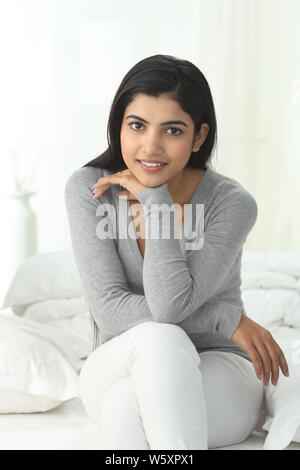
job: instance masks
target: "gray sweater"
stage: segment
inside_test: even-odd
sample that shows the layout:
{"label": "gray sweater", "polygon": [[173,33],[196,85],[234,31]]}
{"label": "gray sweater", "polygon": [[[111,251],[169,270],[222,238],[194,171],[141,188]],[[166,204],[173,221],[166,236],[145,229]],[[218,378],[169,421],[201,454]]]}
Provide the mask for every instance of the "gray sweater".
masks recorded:
{"label": "gray sweater", "polygon": [[[174,203],[166,183],[159,186],[144,189],[138,193],[137,199],[143,206],[146,228],[146,235],[144,259],[140,253],[132,220],[129,202],[118,198],[117,193],[124,188],[119,185],[112,185],[99,199],[93,199],[92,186],[102,177],[115,172],[92,167],[83,167],[74,171],[68,179],[65,188],[65,198],[73,251],[94,328],[94,338],[93,349],[141,322],[150,321],[177,324],[185,331],[199,352],[214,350],[235,353],[249,360],[249,356],[231,340],[244,311],[240,288],[241,255],[244,243],[257,218],[257,205],[255,199],[240,183],[209,168],[202,177],[188,207],[198,211],[192,216],[185,215],[180,236],[172,217],[166,217]],[[196,239],[190,236],[195,231]]]}

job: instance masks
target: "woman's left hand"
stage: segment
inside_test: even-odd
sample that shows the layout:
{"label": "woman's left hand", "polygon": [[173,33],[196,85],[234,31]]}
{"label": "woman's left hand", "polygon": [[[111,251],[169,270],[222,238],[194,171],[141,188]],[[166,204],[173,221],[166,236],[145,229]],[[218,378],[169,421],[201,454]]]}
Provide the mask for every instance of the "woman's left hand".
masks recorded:
{"label": "woman's left hand", "polygon": [[252,320],[243,313],[241,317],[240,322],[231,339],[236,344],[247,353],[253,364],[257,377],[260,379],[264,378],[264,385],[267,386],[269,382],[270,376],[272,373],[272,381],[273,385],[276,385],[279,377],[279,367],[285,376],[289,376],[287,361],[281,349],[269,331]]}
{"label": "woman's left hand", "polygon": [[94,186],[93,184],[93,189],[94,199],[102,196],[102,195],[111,185],[116,184],[120,185],[126,189],[119,192],[118,195],[126,196],[127,199],[133,200],[137,200],[137,194],[147,187],[140,182],[132,173],[129,169],[127,169],[111,175],[108,175],[100,178]]}

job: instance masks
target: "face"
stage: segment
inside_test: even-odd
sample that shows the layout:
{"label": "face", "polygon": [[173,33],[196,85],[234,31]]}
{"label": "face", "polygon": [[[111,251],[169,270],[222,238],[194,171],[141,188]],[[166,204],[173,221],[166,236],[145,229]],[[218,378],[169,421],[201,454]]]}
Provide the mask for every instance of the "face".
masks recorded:
{"label": "face", "polygon": [[[189,114],[185,113],[177,102],[170,98],[167,94],[163,94],[158,97],[148,96],[144,94],[137,94],[134,99],[127,107],[124,113],[120,135],[121,150],[124,162],[138,180],[147,186],[157,186],[180,176],[186,166],[192,152],[198,151],[205,139],[209,129],[208,124],[203,124],[200,131],[193,142],[194,124]],[[152,160],[166,164],[153,172],[154,167],[144,167],[141,161]],[[137,117],[129,117],[133,114]],[[181,121],[176,123],[172,121]]]}

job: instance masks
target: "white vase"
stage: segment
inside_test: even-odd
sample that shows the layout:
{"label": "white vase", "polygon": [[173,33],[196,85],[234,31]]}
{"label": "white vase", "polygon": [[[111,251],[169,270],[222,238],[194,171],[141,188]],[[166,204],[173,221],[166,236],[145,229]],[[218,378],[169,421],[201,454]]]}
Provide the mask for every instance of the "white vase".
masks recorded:
{"label": "white vase", "polygon": [[12,277],[22,262],[28,257],[37,253],[37,226],[36,217],[30,205],[29,198],[36,194],[35,192],[25,191],[27,192],[18,192],[5,195],[1,202],[3,219],[1,230],[1,239],[2,251],[1,255],[3,262],[2,266],[5,267],[7,279]]}

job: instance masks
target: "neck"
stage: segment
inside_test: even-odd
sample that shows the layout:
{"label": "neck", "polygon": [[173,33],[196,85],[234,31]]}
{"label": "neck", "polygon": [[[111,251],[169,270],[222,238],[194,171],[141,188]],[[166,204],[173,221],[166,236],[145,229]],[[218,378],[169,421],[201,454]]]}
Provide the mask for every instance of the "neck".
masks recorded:
{"label": "neck", "polygon": [[182,170],[174,177],[167,182],[168,186],[168,190],[170,193],[175,204],[176,203],[183,204],[185,201],[187,189],[186,187],[186,183],[189,171],[188,172],[188,168],[185,168]]}

